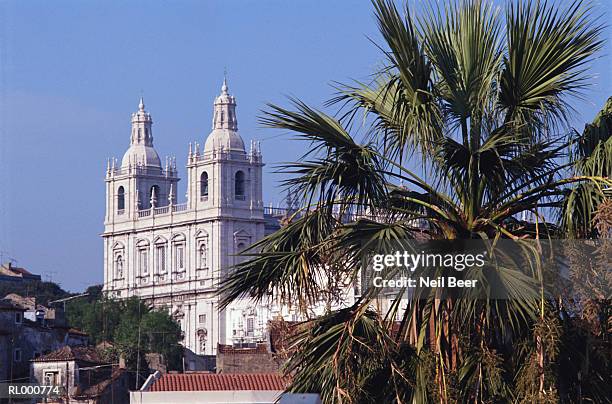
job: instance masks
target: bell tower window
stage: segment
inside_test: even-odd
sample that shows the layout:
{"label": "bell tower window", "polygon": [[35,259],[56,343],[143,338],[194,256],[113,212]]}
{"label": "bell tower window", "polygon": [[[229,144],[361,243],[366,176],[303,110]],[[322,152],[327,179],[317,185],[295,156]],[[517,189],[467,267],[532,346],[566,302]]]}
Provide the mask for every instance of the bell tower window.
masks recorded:
{"label": "bell tower window", "polygon": [[150,188],[149,199],[149,203],[151,204],[154,202],[157,206],[157,201],[159,200],[160,196],[160,190],[158,185],[154,185]]}
{"label": "bell tower window", "polygon": [[205,201],[206,200],[208,199],[209,190],[208,183],[208,176],[207,172],[203,172],[201,175],[200,182],[200,194],[201,200]]}
{"label": "bell tower window", "polygon": [[244,172],[240,171],[238,171],[235,175],[235,198],[240,200],[244,200],[245,198],[245,177]]}
{"label": "bell tower window", "polygon": [[125,209],[125,193],[124,188],[125,187],[121,186],[118,188],[117,199],[117,213],[119,214],[123,214]]}

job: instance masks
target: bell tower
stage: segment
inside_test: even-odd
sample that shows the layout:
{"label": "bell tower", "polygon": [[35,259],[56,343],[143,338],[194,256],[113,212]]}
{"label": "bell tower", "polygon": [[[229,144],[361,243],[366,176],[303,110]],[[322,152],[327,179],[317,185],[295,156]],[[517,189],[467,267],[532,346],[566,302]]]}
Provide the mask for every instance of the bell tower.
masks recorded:
{"label": "bell tower", "polygon": [[258,143],[251,142],[251,147],[248,153],[245,149],[244,141],[238,132],[238,123],[236,113],[236,101],[234,96],[230,95],[226,79],[221,87],[221,94],[214,99],[212,129],[205,142],[204,149],[200,151],[200,145],[196,142],[194,148],[190,143],[187,168],[189,177],[188,192],[188,202],[189,208],[207,211],[212,214],[211,209],[215,209],[218,214],[237,214],[256,217],[263,217],[262,187],[262,157]]}
{"label": "bell tower", "polygon": [[[213,285],[217,284],[239,260],[237,254],[264,236],[265,229],[262,196],[262,155],[257,143],[251,142],[250,152],[246,151],[243,139],[238,132],[235,97],[230,94],[226,79],[224,80],[219,95],[215,98],[213,108],[212,130],[207,138],[203,149],[196,143],[195,148],[190,147],[187,166],[188,176],[188,207],[196,212],[199,218],[210,221],[211,229],[209,249],[210,253],[210,265],[213,270]],[[224,325],[219,328],[219,341],[225,341],[233,336],[229,332],[243,310],[234,304],[219,313],[219,322]]]}
{"label": "bell tower", "polygon": [[105,224],[137,219],[140,210],[163,207],[176,202],[177,186],[178,180],[175,159],[166,157],[164,169],[158,154],[153,145],[152,117],[145,109],[144,101],[141,97],[137,111],[131,115],[131,126],[130,145],[123,157],[119,166],[115,158],[107,162],[106,183],[106,211]]}

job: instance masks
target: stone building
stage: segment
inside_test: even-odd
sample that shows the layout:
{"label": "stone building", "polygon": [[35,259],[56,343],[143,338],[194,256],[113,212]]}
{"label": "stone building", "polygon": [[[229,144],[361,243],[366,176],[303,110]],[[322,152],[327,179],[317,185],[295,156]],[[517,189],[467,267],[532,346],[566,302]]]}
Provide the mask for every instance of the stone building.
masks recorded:
{"label": "stone building", "polygon": [[[130,392],[130,404],[137,404],[186,403],[193,404],[202,404],[206,403],[215,404],[223,403],[228,404],[273,404],[282,399],[283,392],[291,380],[277,373],[225,374],[201,373],[167,374],[162,375],[156,372],[144,383],[140,390]],[[299,400],[290,400],[291,403],[304,402]]]}
{"label": "stone building", "polygon": [[129,379],[129,374],[124,368],[115,366],[106,362],[100,355],[96,348],[90,347],[76,347],[64,346],[62,348],[41,356],[31,361],[31,370],[30,383],[62,387],[62,402],[81,403],[85,404],[117,402],[123,403],[128,401]]}
{"label": "stone building", "polygon": [[236,254],[264,236],[278,227],[277,219],[265,214],[262,198],[262,156],[258,144],[252,142],[248,152],[238,131],[235,100],[224,81],[220,94],[214,101],[212,132],[208,135],[202,151],[198,142],[188,147],[186,201],[179,203],[177,185],[179,181],[175,158],[166,158],[164,166],[153,144],[152,118],[141,99],[137,112],[133,114],[130,145],[123,157],[120,165],[113,160],[108,166],[106,176],[106,211],[104,233],[104,289],[109,295],[121,298],[137,296],[158,307],[166,307],[182,327],[185,346],[197,355],[215,355],[217,343],[233,344],[236,338],[254,343],[265,338],[265,326],[270,308],[262,306],[254,307],[247,302],[235,304],[226,310],[218,312],[217,282],[237,260]]}
{"label": "stone building", "polygon": [[224,374],[268,373],[282,373],[283,358],[278,357],[268,349],[268,344],[258,344],[254,348],[236,348],[232,346],[223,345],[219,345],[216,357],[216,372]]}
{"label": "stone building", "polygon": [[36,281],[40,281],[41,279],[40,275],[33,274],[24,268],[13,266],[11,262],[0,265],[0,283],[10,282],[11,283],[22,283]]}
{"label": "stone building", "polygon": [[103,236],[104,246],[104,292],[118,298],[136,296],[159,308],[165,308],[181,324],[186,349],[186,368],[190,370],[205,369],[202,359],[216,355],[218,344],[252,348],[266,340],[268,320],[279,314],[295,321],[298,315],[290,308],[264,303],[255,305],[247,300],[236,301],[224,310],[219,311],[218,283],[239,260],[238,253],[280,227],[280,218],[287,210],[263,206],[262,177],[263,157],[258,143],[252,141],[248,152],[238,130],[235,98],[230,94],[225,80],[219,96],[214,99],[212,129],[201,150],[199,143],[190,144],[187,159],[186,202],[178,201],[178,174],[175,157],[166,157],[164,165],[154,147],[153,120],[142,99],[131,119],[130,145],[119,164],[115,159],[109,160],[106,175],[106,211]]}
{"label": "stone building", "polygon": [[[29,377],[29,362],[33,359],[67,345],[74,346],[86,345],[88,341],[88,335],[78,330],[67,327],[64,321],[55,317],[51,319],[45,317],[45,306],[35,305],[33,298],[25,298],[15,294],[11,294],[0,300],[0,380],[13,380],[17,382],[25,382]],[[33,318],[34,312],[38,312],[38,316]],[[36,311],[31,307],[37,307]]]}

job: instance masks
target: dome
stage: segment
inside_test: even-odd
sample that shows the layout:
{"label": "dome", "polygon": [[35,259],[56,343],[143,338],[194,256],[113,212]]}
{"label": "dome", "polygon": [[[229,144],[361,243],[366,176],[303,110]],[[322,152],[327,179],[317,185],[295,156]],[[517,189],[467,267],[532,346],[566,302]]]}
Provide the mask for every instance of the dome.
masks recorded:
{"label": "dome", "polygon": [[139,165],[151,167],[161,168],[161,161],[153,145],[152,124],[153,122],[150,114],[145,111],[144,101],[141,97],[138,107],[138,111],[132,114],[131,122],[132,126],[130,146],[123,157],[121,166],[124,167]]}
{"label": "dome", "polygon": [[204,152],[206,153],[215,150],[223,149],[227,151],[236,151],[245,152],[244,142],[238,132],[228,129],[220,129],[216,128],[210,133],[205,143]]}
{"label": "dome", "polygon": [[126,168],[129,164],[134,165],[140,164],[142,165],[151,167],[152,166],[161,168],[161,161],[156,151],[152,146],[148,146],[143,144],[132,144],[125,153],[123,157],[121,166]]}
{"label": "dome", "polygon": [[215,98],[213,112],[213,120],[212,131],[209,135],[205,143],[204,153],[222,149],[226,151],[245,152],[244,142],[238,133],[238,128],[236,114],[236,100],[228,91],[227,81],[224,79],[220,95]]}

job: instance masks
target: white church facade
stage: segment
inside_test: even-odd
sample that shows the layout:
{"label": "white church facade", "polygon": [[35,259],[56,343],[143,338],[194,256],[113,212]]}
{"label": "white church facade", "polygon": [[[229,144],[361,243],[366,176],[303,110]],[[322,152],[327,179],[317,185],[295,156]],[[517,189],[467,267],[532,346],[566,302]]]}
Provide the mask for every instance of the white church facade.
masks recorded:
{"label": "white church facade", "polygon": [[[137,112],[133,113],[130,145],[120,164],[113,159],[108,165],[106,176],[106,211],[103,236],[104,248],[104,292],[118,298],[137,296],[158,308],[165,307],[180,324],[184,334],[184,346],[197,355],[215,355],[218,344],[255,343],[265,341],[267,321],[280,312],[265,304],[255,305],[246,300],[237,302],[219,312],[217,289],[218,282],[239,259],[236,254],[278,227],[278,219],[269,208],[264,209],[262,194],[262,156],[259,145],[252,141],[248,153],[238,132],[235,100],[224,81],[220,94],[214,101],[212,130],[201,151],[198,144],[189,147],[187,162],[186,202],[178,203],[178,175],[175,158],[166,159],[163,165],[153,145],[152,118],[141,101]],[[285,309],[282,314],[291,318],[291,312]]]}

